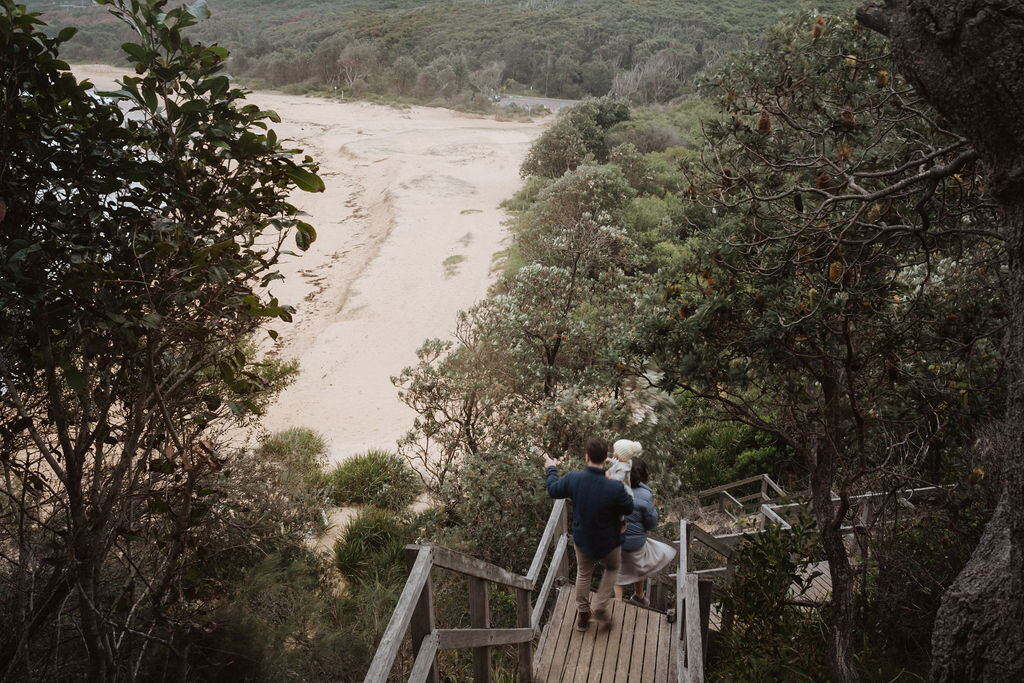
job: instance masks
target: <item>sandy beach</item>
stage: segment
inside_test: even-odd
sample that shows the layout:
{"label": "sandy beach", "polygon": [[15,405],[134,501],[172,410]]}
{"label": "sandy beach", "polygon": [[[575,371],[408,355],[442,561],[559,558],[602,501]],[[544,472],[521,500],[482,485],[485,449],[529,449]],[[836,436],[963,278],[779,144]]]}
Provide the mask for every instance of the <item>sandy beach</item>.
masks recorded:
{"label": "sandy beach", "polygon": [[[334,462],[375,447],[394,450],[396,441],[412,426],[413,412],[400,402],[389,378],[416,361],[415,351],[426,337],[450,338],[457,313],[483,297],[492,278],[493,255],[504,247],[506,215],[497,206],[519,188],[518,168],[530,145],[550,121],[507,122],[440,109],[416,107],[405,109],[260,92],[248,98],[263,108],[276,111],[283,121],[273,126],[288,147],[299,147],[319,161],[327,192],[316,194],[296,193],[294,203],[308,213],[319,237],[307,254],[283,262],[284,282],[276,283],[271,294],[298,309],[293,323],[272,325],[281,334],[274,350],[283,357],[299,359],[301,370],[296,382],[282,393],[262,424],[270,432],[297,426],[311,427],[326,436]],[[103,66],[74,66],[75,74],[89,79],[100,89],[112,89],[120,70]]]}

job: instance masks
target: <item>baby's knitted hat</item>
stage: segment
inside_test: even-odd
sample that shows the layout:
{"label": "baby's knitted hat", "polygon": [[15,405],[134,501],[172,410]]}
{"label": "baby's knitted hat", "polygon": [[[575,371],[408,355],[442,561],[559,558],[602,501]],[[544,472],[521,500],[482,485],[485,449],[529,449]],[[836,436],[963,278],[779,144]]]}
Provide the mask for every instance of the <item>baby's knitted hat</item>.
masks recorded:
{"label": "baby's knitted hat", "polygon": [[642,451],[642,447],[640,443],[626,439],[619,439],[613,445],[613,454],[619,461],[628,462],[634,457],[640,455]]}

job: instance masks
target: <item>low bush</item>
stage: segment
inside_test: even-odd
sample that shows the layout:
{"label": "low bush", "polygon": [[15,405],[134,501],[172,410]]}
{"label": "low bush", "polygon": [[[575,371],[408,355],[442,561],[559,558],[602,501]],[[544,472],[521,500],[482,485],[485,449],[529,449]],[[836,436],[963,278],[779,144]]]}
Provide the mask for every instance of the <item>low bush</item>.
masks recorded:
{"label": "low bush", "polygon": [[606,143],[610,150],[623,144],[632,144],[640,153],[662,152],[671,147],[678,146],[681,142],[681,137],[678,130],[674,126],[642,122],[629,122],[619,125],[609,132],[606,139]]}
{"label": "low bush", "polygon": [[253,476],[265,476],[270,483],[270,490],[288,498],[292,502],[287,512],[305,526],[308,534],[317,534],[325,531],[327,520],[326,510],[329,506],[328,485],[324,471],[327,449],[326,443],[321,434],[307,428],[291,428],[271,435],[263,441],[251,456],[248,465],[239,463]]}
{"label": "low bush", "polygon": [[358,581],[377,576],[385,583],[389,583],[404,571],[404,546],[413,539],[412,530],[397,517],[388,511],[370,507],[348,522],[340,540],[335,545],[335,567],[347,578]]}
{"label": "low bush", "polygon": [[370,504],[382,509],[397,511],[405,508],[414,500],[420,489],[419,479],[404,459],[391,452],[372,450],[363,455],[357,456],[338,464],[328,475],[331,498],[335,505]]}
{"label": "low bush", "polygon": [[526,573],[551,509],[551,501],[546,493],[542,466],[538,457],[515,452],[500,452],[467,454],[456,474],[446,485],[440,496],[444,500],[443,532],[438,542],[510,570]]}
{"label": "low bush", "polygon": [[[403,587],[402,577],[380,577],[373,575],[351,582],[344,591],[339,591],[334,581],[335,576],[311,553],[289,561],[278,555],[270,556],[253,568],[232,587],[230,595],[217,606],[202,629],[195,629],[196,639],[190,650],[190,679],[198,682],[247,681],[252,683],[286,681],[357,681],[363,679]],[[404,644],[393,670],[393,676],[408,677],[411,655]],[[146,680],[158,680],[160,671],[146,671]]]}
{"label": "low bush", "polygon": [[741,681],[828,680],[824,619],[818,610],[794,607],[791,603],[794,598],[799,598],[814,577],[799,575],[800,566],[816,553],[805,520],[790,531],[770,526],[764,533],[748,537],[742,544],[734,558],[735,573],[724,589],[722,647],[709,669],[709,680]]}

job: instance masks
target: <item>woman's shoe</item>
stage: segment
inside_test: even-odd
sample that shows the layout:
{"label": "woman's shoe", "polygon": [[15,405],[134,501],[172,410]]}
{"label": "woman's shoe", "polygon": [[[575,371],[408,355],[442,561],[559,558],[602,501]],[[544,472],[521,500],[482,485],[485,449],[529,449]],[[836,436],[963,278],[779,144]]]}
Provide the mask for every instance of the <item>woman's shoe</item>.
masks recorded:
{"label": "woman's shoe", "polygon": [[632,603],[645,607],[649,607],[650,604],[648,599],[644,597],[640,597],[634,594],[629,599]]}

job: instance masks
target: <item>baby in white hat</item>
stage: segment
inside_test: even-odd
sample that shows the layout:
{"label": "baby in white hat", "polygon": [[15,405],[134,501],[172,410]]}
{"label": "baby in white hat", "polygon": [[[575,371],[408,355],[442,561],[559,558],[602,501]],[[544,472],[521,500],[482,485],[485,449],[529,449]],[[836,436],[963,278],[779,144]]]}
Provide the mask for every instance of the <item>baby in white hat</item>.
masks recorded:
{"label": "baby in white hat", "polygon": [[625,439],[621,439],[614,442],[610,468],[606,472],[606,477],[621,482],[629,495],[633,498],[633,492],[630,484],[631,462],[632,458],[641,454],[642,448],[641,443]]}

